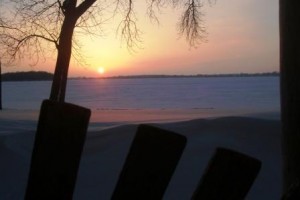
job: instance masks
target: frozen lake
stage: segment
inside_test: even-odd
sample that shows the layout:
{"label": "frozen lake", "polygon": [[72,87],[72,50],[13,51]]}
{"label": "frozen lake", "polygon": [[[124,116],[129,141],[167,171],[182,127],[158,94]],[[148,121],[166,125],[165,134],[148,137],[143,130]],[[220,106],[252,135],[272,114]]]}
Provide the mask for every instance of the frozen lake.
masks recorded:
{"label": "frozen lake", "polygon": [[[242,110],[265,111],[279,111],[279,77],[211,77],[209,78],[146,78],[124,79],[72,79],[68,81],[66,101],[87,107],[93,109],[156,109],[211,109]],[[42,99],[47,99],[50,93],[51,81],[27,81],[25,82],[3,82],[3,107],[10,109],[39,109]]]}

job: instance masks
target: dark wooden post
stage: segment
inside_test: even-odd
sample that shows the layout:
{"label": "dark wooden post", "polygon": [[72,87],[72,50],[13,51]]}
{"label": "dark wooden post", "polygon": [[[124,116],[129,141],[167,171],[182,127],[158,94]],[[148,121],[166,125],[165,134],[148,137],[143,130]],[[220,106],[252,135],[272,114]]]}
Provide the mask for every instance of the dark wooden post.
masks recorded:
{"label": "dark wooden post", "polygon": [[2,64],[0,59],[0,110],[2,110]]}
{"label": "dark wooden post", "polygon": [[281,107],[282,129],[283,166],[283,185],[284,191],[287,191],[290,186],[300,181],[300,106],[300,30],[300,0],[280,0],[280,67],[281,78],[280,80],[281,90]]}
{"label": "dark wooden post", "polygon": [[148,125],[139,125],[137,132],[132,144],[115,189],[111,200],[131,199],[140,200],[158,200],[162,199],[165,191],[182,154],[186,144],[186,137],[172,132]]}
{"label": "dark wooden post", "polygon": [[243,200],[246,196],[254,181],[261,167],[261,162],[256,159],[241,153],[231,150],[223,148],[217,148],[217,149],[208,166],[205,173],[199,183],[198,186],[193,195],[192,200]]}
{"label": "dark wooden post", "polygon": [[78,168],[85,139],[89,120],[91,113],[89,109],[77,106],[72,104],[45,100],[42,105],[32,154],[30,171],[29,176],[25,200],[72,200],[73,191],[75,186]]}

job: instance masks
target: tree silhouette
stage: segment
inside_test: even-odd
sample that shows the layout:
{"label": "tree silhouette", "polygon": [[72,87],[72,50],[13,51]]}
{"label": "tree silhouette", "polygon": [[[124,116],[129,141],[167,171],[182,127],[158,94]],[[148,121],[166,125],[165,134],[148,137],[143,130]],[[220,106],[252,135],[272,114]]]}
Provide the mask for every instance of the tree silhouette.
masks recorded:
{"label": "tree silhouette", "polygon": [[[45,42],[50,42],[57,51],[57,57],[53,81],[51,90],[50,99],[56,101],[63,102],[65,98],[67,78],[72,49],[76,44],[73,39],[73,35],[75,28],[80,28],[88,34],[97,34],[96,28],[101,27],[103,18],[101,15],[107,7],[114,7],[112,15],[120,14],[124,15],[119,24],[118,30],[122,38],[127,44],[129,48],[134,47],[139,40],[139,30],[136,23],[134,5],[134,1],[130,0],[117,0],[109,2],[98,0],[26,0],[22,1],[16,0],[12,0],[5,3],[11,7],[13,14],[5,13],[0,16],[0,43],[5,49],[5,54],[12,60],[27,57],[35,58],[37,63],[50,48],[45,48]],[[180,21],[179,30],[181,34],[185,34],[186,38],[191,45],[195,45],[205,36],[205,30],[202,23],[201,8],[204,0],[148,0],[147,12],[150,18],[157,20],[155,13],[156,8],[161,8],[168,4],[177,7],[183,7],[184,11]]]}

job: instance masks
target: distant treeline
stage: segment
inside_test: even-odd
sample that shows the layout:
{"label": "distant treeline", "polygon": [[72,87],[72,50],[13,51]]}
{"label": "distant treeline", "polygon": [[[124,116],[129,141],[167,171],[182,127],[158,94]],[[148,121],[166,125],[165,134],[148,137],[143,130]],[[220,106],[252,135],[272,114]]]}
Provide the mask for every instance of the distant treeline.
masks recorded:
{"label": "distant treeline", "polygon": [[258,77],[275,76],[279,76],[279,72],[269,72],[265,73],[241,73],[223,74],[206,74],[188,75],[137,75],[121,76],[105,77],[103,78],[111,79],[115,79],[138,78],[197,78],[222,77]]}
{"label": "distant treeline", "polygon": [[[279,76],[279,72],[270,72],[266,73],[243,73],[221,74],[208,74],[186,75],[137,75],[121,76],[105,77],[101,77],[101,79],[125,79],[146,78],[194,78],[225,77],[258,77],[275,76]],[[2,74],[2,80],[5,81],[34,81],[53,80],[53,74],[51,73],[46,72],[42,71],[31,71],[27,72],[18,72],[6,73]],[[79,77],[75,78],[71,78],[74,79],[96,79],[94,78],[82,77]]]}
{"label": "distant treeline", "polygon": [[6,73],[2,74],[2,81],[36,81],[49,80],[53,80],[53,74],[47,72],[41,71],[30,71],[28,72],[18,72]]}

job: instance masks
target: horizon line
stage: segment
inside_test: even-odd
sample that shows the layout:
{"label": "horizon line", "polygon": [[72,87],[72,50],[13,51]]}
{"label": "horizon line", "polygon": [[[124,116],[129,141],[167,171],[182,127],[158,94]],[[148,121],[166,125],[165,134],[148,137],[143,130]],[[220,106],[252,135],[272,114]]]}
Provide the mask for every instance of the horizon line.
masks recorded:
{"label": "horizon line", "polygon": [[168,78],[192,77],[229,77],[238,76],[242,77],[253,76],[277,76],[281,73],[277,71],[273,71],[271,72],[258,72],[248,73],[244,72],[236,73],[224,73],[204,74],[191,74],[187,75],[181,74],[147,74],[129,75],[125,75],[105,76],[89,77],[81,76],[75,76],[69,77],[67,78],[74,79],[104,79],[131,78]]}

